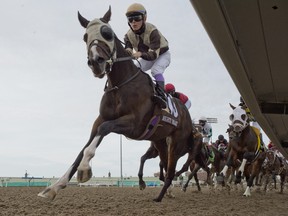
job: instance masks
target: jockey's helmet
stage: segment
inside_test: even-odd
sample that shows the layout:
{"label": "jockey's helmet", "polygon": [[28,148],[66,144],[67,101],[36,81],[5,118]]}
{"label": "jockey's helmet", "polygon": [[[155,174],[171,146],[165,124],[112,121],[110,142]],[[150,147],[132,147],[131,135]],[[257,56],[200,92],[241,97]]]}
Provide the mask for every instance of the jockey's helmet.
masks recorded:
{"label": "jockey's helmet", "polygon": [[165,86],[165,91],[168,93],[176,91],[175,90],[175,86],[173,84],[169,83],[168,82]]}
{"label": "jockey's helmet", "polygon": [[224,136],[220,134],[218,137],[218,140],[224,140]]}
{"label": "jockey's helmet", "polygon": [[201,116],[199,120],[199,122],[207,122],[207,118],[203,116]]}
{"label": "jockey's helmet", "polygon": [[145,8],[142,4],[136,3],[132,4],[128,7],[128,8],[126,12],[126,16],[139,15],[146,16],[147,13]]}
{"label": "jockey's helmet", "polygon": [[203,116],[201,118],[200,116],[199,123],[203,128],[205,124],[206,124],[207,120],[207,118]]}

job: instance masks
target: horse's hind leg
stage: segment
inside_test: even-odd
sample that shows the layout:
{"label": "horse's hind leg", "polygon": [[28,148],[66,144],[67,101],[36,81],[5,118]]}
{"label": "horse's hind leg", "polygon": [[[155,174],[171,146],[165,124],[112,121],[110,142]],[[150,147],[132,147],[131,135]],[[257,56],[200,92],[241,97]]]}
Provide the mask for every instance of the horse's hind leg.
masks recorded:
{"label": "horse's hind leg", "polygon": [[195,173],[194,176],[195,181],[197,188],[199,192],[201,191],[201,187],[199,181],[197,173]]}
{"label": "horse's hind leg", "polygon": [[281,173],[280,176],[280,192],[282,195],[284,188],[284,184],[286,176],[286,173]]}
{"label": "horse's hind leg", "polygon": [[[166,175],[165,181],[161,191],[157,198],[154,199],[155,202],[161,202],[165,194],[172,183],[172,181],[175,175],[175,171],[177,162],[179,158],[175,155],[175,143],[172,143],[171,140],[167,142],[170,144],[168,144],[169,148],[168,152],[164,151],[159,151],[159,148],[158,150],[161,161],[164,164],[162,164],[165,168],[167,170]],[[166,164],[165,162],[168,155],[168,161]]]}
{"label": "horse's hind leg", "polygon": [[175,173],[176,178],[177,177],[181,175],[183,173],[188,170],[189,167],[193,160],[193,158],[192,154],[189,154],[187,159],[185,163],[179,171]]}
{"label": "horse's hind leg", "polygon": [[196,164],[194,160],[192,164],[191,162],[190,170],[191,168],[191,173],[190,173],[186,182],[183,186],[182,189],[182,191],[186,192],[188,186],[190,181],[193,177],[193,176],[197,175],[197,173],[200,168],[199,164]]}
{"label": "horse's hind leg", "polygon": [[[145,161],[152,158],[156,158],[158,156],[158,152],[156,148],[154,146],[152,142],[150,146],[144,155],[141,157],[139,171],[138,170],[139,186],[140,190],[144,190],[146,188],[146,184],[144,180],[143,179],[143,172]],[[163,169],[160,164],[160,173],[162,172],[163,174]]]}

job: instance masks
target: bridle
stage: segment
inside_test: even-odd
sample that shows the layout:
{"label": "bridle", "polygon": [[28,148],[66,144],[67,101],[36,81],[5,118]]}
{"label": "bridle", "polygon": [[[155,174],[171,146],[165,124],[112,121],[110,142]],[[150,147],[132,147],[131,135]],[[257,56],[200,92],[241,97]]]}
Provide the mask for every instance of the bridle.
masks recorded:
{"label": "bridle", "polygon": [[[112,72],[112,67],[114,63],[119,62],[128,61],[134,59],[132,56],[120,57],[115,57],[117,56],[116,49],[116,43],[114,40],[114,44],[113,49],[111,53],[107,52],[107,50],[94,41],[97,41],[95,40],[89,45],[89,49],[90,51],[92,46],[96,46],[100,48],[103,52],[105,55],[109,57],[106,61],[106,62],[108,65],[108,67],[106,67],[104,72],[102,73],[105,75],[107,75]],[[116,90],[123,86],[135,78],[140,74],[141,70],[139,69],[133,76],[116,86],[112,86],[114,87],[108,89],[108,80],[107,80],[105,85],[104,90],[106,93]],[[118,39],[119,40],[121,44],[125,44],[123,42]],[[89,59],[89,55],[87,58]]]}
{"label": "bridle", "polygon": [[[231,120],[232,116],[235,118],[235,116],[233,113],[231,116],[230,115],[230,120],[232,121],[232,131],[230,129],[230,132],[233,132],[237,137],[240,137],[243,131],[249,124],[247,120],[245,122],[244,119],[248,119],[246,112],[245,115],[247,117],[243,117],[243,119],[241,119],[244,114],[241,115],[241,118],[235,119],[232,119]],[[237,127],[242,130],[235,130],[236,128]]]}
{"label": "bridle", "polygon": [[[107,67],[103,73],[107,75],[108,74],[112,71],[112,67],[114,63],[119,62],[126,61],[134,59],[132,56],[120,57],[115,57],[117,56],[116,51],[116,47],[115,42],[114,40],[114,44],[112,52],[110,54],[104,47],[100,45],[95,41],[99,41],[98,40],[94,40],[89,46],[88,53],[90,49],[91,51],[92,46],[96,46],[101,49],[101,50],[108,58],[109,59],[105,60],[109,66],[107,71]],[[120,42],[120,43],[124,44],[123,42],[119,40]],[[87,57],[89,60],[89,53]]]}

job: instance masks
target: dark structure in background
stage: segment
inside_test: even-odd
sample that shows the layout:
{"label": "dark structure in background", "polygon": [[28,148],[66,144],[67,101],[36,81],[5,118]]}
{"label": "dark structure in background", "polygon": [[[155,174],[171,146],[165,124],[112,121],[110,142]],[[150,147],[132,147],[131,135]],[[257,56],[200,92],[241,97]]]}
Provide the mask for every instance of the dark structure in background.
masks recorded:
{"label": "dark structure in background", "polygon": [[288,0],[190,0],[191,3],[199,17],[209,36],[235,84],[255,118],[270,139],[278,148],[283,155],[288,159],[288,62],[288,30],[287,26],[288,14]]}

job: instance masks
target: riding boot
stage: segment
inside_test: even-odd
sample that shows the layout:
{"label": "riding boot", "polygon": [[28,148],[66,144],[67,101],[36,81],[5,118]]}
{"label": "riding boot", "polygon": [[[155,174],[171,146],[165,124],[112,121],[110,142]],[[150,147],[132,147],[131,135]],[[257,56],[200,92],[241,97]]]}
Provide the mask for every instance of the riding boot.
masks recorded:
{"label": "riding boot", "polygon": [[213,162],[214,160],[212,152],[206,144],[205,148],[206,146],[207,153],[209,160]]}
{"label": "riding boot", "polygon": [[165,109],[167,106],[165,99],[164,90],[164,82],[162,81],[156,81],[156,87],[155,96],[154,94],[152,101],[153,99],[153,102],[159,105],[161,109]]}

